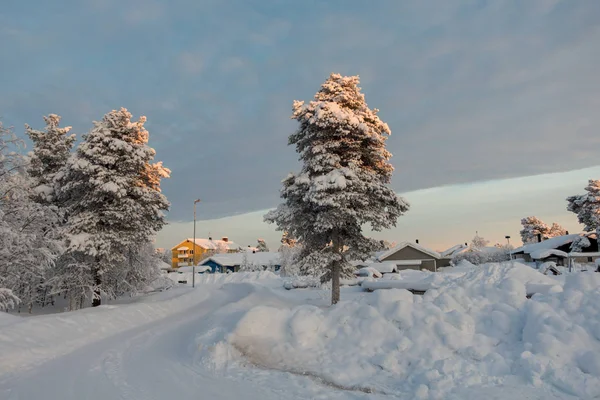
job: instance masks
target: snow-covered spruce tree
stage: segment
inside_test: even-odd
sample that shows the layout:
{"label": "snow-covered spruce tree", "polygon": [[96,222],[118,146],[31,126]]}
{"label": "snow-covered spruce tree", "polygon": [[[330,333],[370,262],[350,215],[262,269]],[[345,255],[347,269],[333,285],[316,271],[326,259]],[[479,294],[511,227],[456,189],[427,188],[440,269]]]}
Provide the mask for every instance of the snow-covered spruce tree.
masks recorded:
{"label": "snow-covered spruce tree", "polygon": [[[83,286],[78,288],[64,288],[70,293],[80,293],[89,289],[88,285],[92,281],[92,291],[84,293],[86,297],[92,297],[92,306],[101,304],[101,293],[113,298],[121,292],[122,280],[134,279],[127,273],[131,260],[165,223],[163,211],[168,210],[169,204],[166,198],[160,191],[160,181],[171,173],[159,163],[152,163],[156,152],[147,145],[148,133],[144,127],[145,117],[141,117],[138,121],[132,122],[130,113],[123,108],[110,112],[85,135],[74,156],[70,158],[61,181],[60,200],[66,205],[69,218],[66,228],[72,268],[76,268],[80,271],[64,271],[68,275],[74,275]],[[137,282],[124,282],[128,285],[135,286]]]}
{"label": "snow-covered spruce tree", "polygon": [[353,270],[347,259],[365,259],[370,252],[380,247],[382,242],[362,236],[362,226],[368,224],[376,231],[395,226],[397,218],[408,210],[409,204],[397,196],[389,186],[393,169],[389,161],[391,154],[385,149],[385,141],[391,132],[387,124],[380,120],[375,109],[369,109],[360,90],[358,76],[346,77],[332,73],[309,104],[298,101],[294,101],[292,118],[300,123],[298,130],[289,137],[289,144],[295,146],[303,165],[299,174],[291,174],[284,180],[281,195],[284,201],[279,207],[265,215],[265,221],[278,224],[278,229],[288,232],[302,243],[302,249],[300,265],[304,272],[319,276],[322,282],[332,280],[332,304],[338,303],[340,296],[339,283],[341,277],[351,277]]}
{"label": "snow-covered spruce tree", "polygon": [[62,251],[56,230],[52,228],[57,224],[56,214],[49,207],[32,201],[33,193],[31,180],[26,171],[26,160],[16,150],[22,143],[15,135],[0,124],[0,287],[8,289],[19,298],[21,303],[30,311],[35,303],[44,301],[46,293],[45,281],[49,270],[54,264],[55,259]]}
{"label": "snow-covered spruce tree", "polygon": [[264,239],[257,239],[257,252],[269,252],[269,249]]}
{"label": "snow-covered spruce tree", "polygon": [[72,127],[59,127],[61,117],[53,114],[44,117],[46,126],[44,131],[35,130],[26,124],[26,133],[32,141],[34,145],[33,151],[30,154],[30,160],[28,171],[33,180],[35,196],[36,201],[45,204],[56,205],[56,197],[55,179],[60,171],[64,168],[71,153],[75,139],[75,135],[67,135]]}
{"label": "snow-covered spruce tree", "polygon": [[600,180],[589,180],[588,185],[585,189],[587,193],[580,195],[571,196],[567,198],[568,205],[567,210],[576,214],[578,218],[578,222],[584,225],[584,231],[589,232],[596,231],[597,238],[600,238]]}

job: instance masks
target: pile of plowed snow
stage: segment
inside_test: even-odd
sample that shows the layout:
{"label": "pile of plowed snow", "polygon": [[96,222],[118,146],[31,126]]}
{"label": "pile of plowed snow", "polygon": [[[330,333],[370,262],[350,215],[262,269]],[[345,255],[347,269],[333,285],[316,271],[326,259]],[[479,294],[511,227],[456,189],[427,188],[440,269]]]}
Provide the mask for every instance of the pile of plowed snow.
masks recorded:
{"label": "pile of plowed snow", "polygon": [[[195,284],[214,284],[237,283],[259,282],[266,283],[269,281],[278,281],[278,285],[282,285],[279,276],[270,271],[262,271],[260,272],[241,272],[225,274],[226,273],[219,273],[211,274],[213,273],[196,274]],[[187,272],[183,273],[170,273],[169,276],[174,280],[181,280],[181,278],[187,279],[188,284],[192,284],[192,272]]]}
{"label": "pile of plowed snow", "polygon": [[[240,318],[230,334],[213,348],[218,349],[207,356],[217,365],[225,366],[246,361],[259,366],[315,376],[337,386],[377,392],[418,399],[440,399],[469,387],[492,386],[522,386],[579,398],[600,398],[600,274],[582,273],[568,276],[562,288],[557,282],[524,265],[507,263],[482,266],[440,281],[423,296],[414,295],[403,289],[378,290],[357,300],[346,301],[327,309],[310,306],[300,306],[292,309],[275,306],[260,306],[250,309]],[[525,298],[532,286],[552,287],[529,299]]]}

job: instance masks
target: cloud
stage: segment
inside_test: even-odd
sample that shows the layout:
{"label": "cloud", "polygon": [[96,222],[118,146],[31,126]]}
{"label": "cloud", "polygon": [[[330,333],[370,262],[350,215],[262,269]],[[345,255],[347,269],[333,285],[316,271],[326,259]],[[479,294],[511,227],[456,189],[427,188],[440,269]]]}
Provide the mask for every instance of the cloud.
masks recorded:
{"label": "cloud", "polygon": [[[388,144],[396,171],[393,189],[403,192],[437,186],[568,170],[597,164],[600,143],[593,128],[600,125],[600,82],[597,78],[600,2],[593,0],[570,1],[482,2],[476,0],[415,2],[378,2],[342,1],[320,2],[312,8],[299,3],[266,0],[262,2],[173,0],[167,7],[158,2],[97,0],[63,10],[42,2],[33,16],[24,5],[14,1],[0,16],[0,40],[7,48],[0,55],[3,123],[19,127],[26,122],[33,123],[49,112],[63,113],[63,121],[77,132],[87,132],[92,121],[112,109],[125,106],[136,115],[146,115],[152,144],[161,160],[174,171],[164,188],[172,204],[171,219],[187,217],[189,199],[203,197],[202,218],[213,218],[275,206],[282,177],[298,168],[297,156],[286,141],[297,125],[289,119],[292,100],[310,100],[329,73],[359,74],[368,105],[381,109],[380,115],[393,129]],[[46,29],[41,16],[53,19],[52,29]]]}
{"label": "cloud", "polygon": [[179,66],[183,72],[194,75],[200,74],[204,68],[204,59],[201,54],[187,51],[180,54],[178,61],[179,62]]}

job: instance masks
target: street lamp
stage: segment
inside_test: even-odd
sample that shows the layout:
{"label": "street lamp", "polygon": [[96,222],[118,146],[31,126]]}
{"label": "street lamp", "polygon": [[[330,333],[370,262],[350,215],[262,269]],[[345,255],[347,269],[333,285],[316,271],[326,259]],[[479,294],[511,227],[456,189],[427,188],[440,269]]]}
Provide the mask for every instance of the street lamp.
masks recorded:
{"label": "street lamp", "polygon": [[507,249],[509,253],[509,257],[511,261],[512,259],[512,253],[510,249],[510,239],[511,237],[507,235],[508,236],[505,236],[506,241],[507,239]]}
{"label": "street lamp", "polygon": [[195,201],[194,199],[194,212],[193,233],[193,240],[192,261],[192,270],[193,274],[192,279],[192,285],[194,289],[195,287],[195,257],[196,241],[195,243],[196,235],[196,204],[200,202],[201,201],[200,199],[196,199]]}
{"label": "street lamp", "polygon": [[506,237],[505,235],[505,239],[507,239],[507,244],[510,245],[510,239],[511,237],[507,235]]}

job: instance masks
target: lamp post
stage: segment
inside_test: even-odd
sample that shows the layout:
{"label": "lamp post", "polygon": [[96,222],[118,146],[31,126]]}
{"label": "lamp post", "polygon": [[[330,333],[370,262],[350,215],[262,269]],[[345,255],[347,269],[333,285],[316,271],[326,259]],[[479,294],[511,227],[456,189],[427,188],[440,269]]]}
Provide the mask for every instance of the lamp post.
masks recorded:
{"label": "lamp post", "polygon": [[195,201],[194,199],[194,212],[193,233],[193,240],[192,261],[192,274],[193,272],[192,281],[192,285],[194,289],[195,287],[195,254],[196,244],[195,240],[196,236],[196,204],[200,202],[201,201],[200,199],[196,199]]}
{"label": "lamp post", "polygon": [[510,239],[511,237],[507,235],[506,237],[505,235],[505,239],[507,240],[507,245],[510,245]]}
{"label": "lamp post", "polygon": [[507,249],[509,253],[509,257],[511,261],[512,259],[512,253],[510,249],[510,239],[511,237],[507,235],[508,236],[505,236],[506,241],[507,239]]}

